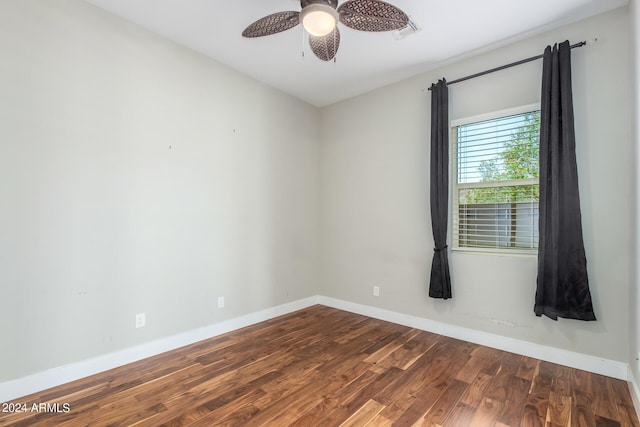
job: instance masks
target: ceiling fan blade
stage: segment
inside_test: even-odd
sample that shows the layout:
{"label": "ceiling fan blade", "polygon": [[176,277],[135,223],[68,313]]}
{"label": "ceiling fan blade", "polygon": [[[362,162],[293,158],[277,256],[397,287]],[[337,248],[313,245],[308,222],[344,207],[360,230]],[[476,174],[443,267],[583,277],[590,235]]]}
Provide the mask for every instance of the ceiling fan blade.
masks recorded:
{"label": "ceiling fan blade", "polygon": [[409,19],[405,12],[398,8],[381,0],[348,0],[338,8],[340,22],[348,27],[356,30],[372,32],[391,31],[400,29],[408,25]]}
{"label": "ceiling fan blade", "polygon": [[309,41],[311,49],[318,58],[324,61],[329,61],[333,59],[337,53],[340,42],[340,33],[337,26],[332,32],[324,36],[317,36],[309,35]]}
{"label": "ceiling fan blade", "polygon": [[299,24],[299,12],[295,11],[286,11],[272,14],[264,17],[251,24],[242,32],[242,36],[249,38],[260,37],[274,34],[293,28]]}

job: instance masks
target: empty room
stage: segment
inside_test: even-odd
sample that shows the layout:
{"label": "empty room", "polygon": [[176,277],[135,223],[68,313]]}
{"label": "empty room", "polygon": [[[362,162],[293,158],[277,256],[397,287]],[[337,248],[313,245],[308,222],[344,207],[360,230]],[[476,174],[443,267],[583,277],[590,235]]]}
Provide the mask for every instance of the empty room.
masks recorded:
{"label": "empty room", "polygon": [[533,426],[640,426],[640,78],[640,0],[487,1],[453,0],[0,0],[0,327],[0,426]]}

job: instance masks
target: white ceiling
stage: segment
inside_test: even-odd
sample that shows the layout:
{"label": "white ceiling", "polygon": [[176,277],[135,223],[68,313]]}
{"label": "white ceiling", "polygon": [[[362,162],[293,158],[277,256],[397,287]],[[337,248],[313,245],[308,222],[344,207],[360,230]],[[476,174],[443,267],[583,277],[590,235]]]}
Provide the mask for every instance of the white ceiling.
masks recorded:
{"label": "white ceiling", "polygon": [[443,64],[491,47],[502,45],[625,5],[627,0],[386,0],[407,13],[420,28],[419,32],[398,40],[390,33],[367,33],[351,30],[340,23],[341,43],[335,62],[322,62],[314,56],[305,40],[301,26],[275,35],[248,40],[240,35],[242,30],[253,21],[271,13],[289,10],[300,11],[299,0],[85,0],[134,23],[215,59],[237,70],[316,106],[324,106],[438,67]]}

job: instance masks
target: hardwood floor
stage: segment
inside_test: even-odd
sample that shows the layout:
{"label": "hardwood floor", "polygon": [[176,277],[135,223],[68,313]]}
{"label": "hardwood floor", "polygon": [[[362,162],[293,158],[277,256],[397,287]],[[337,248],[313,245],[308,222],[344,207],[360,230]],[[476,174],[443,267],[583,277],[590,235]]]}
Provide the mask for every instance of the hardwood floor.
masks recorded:
{"label": "hardwood floor", "polygon": [[14,401],[26,405],[26,412],[0,415],[0,426],[131,426],[245,426],[497,426],[584,426],[589,427],[640,426],[625,382],[322,306],[315,306],[300,311]]}

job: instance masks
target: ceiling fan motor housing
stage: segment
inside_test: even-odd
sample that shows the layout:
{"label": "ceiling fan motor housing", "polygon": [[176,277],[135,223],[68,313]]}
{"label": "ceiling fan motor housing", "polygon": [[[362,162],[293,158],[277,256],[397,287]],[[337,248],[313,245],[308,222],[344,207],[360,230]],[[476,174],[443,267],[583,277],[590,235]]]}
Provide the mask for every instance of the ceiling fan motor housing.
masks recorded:
{"label": "ceiling fan motor housing", "polygon": [[301,7],[303,8],[311,4],[323,4],[328,5],[335,9],[335,7],[336,9],[338,4],[338,0],[301,0]]}

